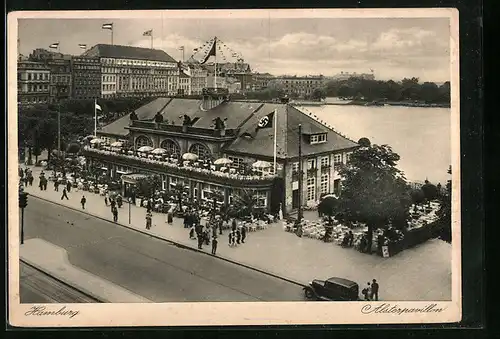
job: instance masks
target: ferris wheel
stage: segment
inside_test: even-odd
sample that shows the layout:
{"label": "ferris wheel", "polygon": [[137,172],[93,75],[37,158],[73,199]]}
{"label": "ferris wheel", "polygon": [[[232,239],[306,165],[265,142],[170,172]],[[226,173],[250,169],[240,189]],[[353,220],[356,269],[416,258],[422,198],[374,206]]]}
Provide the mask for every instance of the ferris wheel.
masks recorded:
{"label": "ferris wheel", "polygon": [[194,60],[202,63],[206,63],[209,65],[215,63],[215,61],[209,62],[210,57],[214,56],[217,63],[224,63],[233,62],[243,63],[244,61],[243,55],[239,52],[235,51],[220,39],[217,37],[215,37],[205,42],[200,46],[194,49],[192,55],[190,56],[190,60]]}

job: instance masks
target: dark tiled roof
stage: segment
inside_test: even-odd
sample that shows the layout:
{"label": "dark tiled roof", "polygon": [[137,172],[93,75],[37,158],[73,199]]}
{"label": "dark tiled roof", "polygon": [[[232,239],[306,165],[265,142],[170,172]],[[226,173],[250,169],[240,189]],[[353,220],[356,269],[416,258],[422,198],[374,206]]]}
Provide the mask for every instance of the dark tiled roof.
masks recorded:
{"label": "dark tiled roof", "polygon": [[91,48],[91,49],[84,53],[85,56],[94,56],[114,58],[132,59],[145,60],[157,61],[170,62],[178,62],[168,54],[162,50],[145,48],[129,46],[115,45],[101,44],[97,44]]}
{"label": "dark tiled roof", "polygon": [[220,117],[222,119],[227,119],[225,122],[227,129],[232,129],[239,128],[250,115],[261,106],[261,103],[235,102],[225,102],[210,110],[204,112],[201,108],[202,100],[194,99],[174,99],[161,111],[164,119],[175,122],[175,124],[181,124],[183,120],[179,117],[185,114],[189,116],[191,119],[198,118],[198,119],[193,126],[203,128],[212,128],[214,118]]}
{"label": "dark tiled roof", "polygon": [[[290,105],[282,104],[265,104],[243,127],[239,138],[232,143],[226,150],[231,151],[248,154],[257,154],[272,158],[274,151],[274,128],[260,129],[256,131],[257,124],[260,118],[277,108],[277,156],[280,158],[291,158],[298,157],[298,149],[299,143],[298,136],[298,125],[300,124],[304,127],[303,136],[305,131],[317,133],[327,132],[327,142],[313,145],[306,142],[305,138],[302,139],[302,152],[303,156],[351,148],[358,146],[355,142],[344,137],[333,130],[317,121],[312,117],[305,113]],[[246,138],[245,134],[254,136]]]}
{"label": "dark tiled roof", "polygon": [[[170,98],[159,98],[135,110],[139,120],[148,120],[153,119],[155,114],[168,104],[172,99]],[[102,127],[98,132],[120,136],[126,136],[129,132],[125,127],[129,126],[130,119],[128,115],[126,115],[115,121],[107,125]]]}

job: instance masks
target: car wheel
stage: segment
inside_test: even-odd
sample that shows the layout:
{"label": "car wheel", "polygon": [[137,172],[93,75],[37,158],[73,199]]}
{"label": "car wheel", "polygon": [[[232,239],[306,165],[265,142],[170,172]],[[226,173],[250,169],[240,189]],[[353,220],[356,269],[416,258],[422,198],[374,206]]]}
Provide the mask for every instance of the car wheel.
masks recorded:
{"label": "car wheel", "polygon": [[314,294],[311,288],[306,288],[305,291],[305,298],[309,300],[314,299]]}

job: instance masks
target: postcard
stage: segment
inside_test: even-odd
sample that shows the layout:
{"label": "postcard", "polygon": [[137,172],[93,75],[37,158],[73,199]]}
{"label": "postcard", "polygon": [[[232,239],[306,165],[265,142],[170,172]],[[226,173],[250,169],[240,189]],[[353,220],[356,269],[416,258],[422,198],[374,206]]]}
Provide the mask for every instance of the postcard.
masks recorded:
{"label": "postcard", "polygon": [[460,145],[458,11],[452,8],[418,9],[334,9],[81,11],[12,12],[8,17],[8,273],[9,325],[20,327],[68,327],[451,323],[461,320]]}

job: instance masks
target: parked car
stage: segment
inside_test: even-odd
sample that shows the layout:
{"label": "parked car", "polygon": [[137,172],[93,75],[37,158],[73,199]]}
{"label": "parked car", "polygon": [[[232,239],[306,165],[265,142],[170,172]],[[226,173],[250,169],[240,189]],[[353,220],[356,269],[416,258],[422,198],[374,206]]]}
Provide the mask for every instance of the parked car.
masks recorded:
{"label": "parked car", "polygon": [[306,299],[310,300],[329,301],[356,301],[361,300],[359,297],[359,285],[355,282],[343,278],[333,277],[326,280],[314,280],[307,286],[303,287]]}

